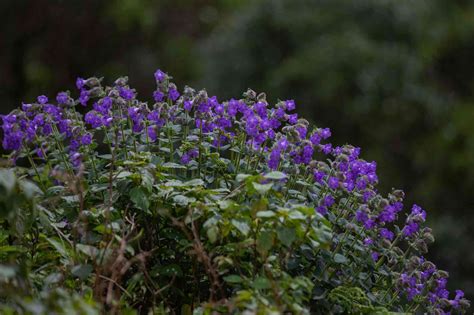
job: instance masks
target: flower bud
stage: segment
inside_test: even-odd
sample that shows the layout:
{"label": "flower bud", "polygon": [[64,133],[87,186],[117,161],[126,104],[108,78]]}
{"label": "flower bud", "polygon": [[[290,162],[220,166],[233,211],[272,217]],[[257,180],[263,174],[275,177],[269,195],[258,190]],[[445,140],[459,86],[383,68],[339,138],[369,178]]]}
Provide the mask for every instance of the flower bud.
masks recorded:
{"label": "flower bud", "polygon": [[125,77],[121,77],[119,78],[114,82],[116,86],[120,86],[122,87],[126,85],[127,85],[128,81],[128,77],[126,75]]}
{"label": "flower bud", "polygon": [[247,91],[243,93],[244,98],[245,98],[250,101],[254,101],[256,98],[256,92],[251,89],[248,89]]}
{"label": "flower bud", "polygon": [[90,77],[92,78],[87,79],[85,82],[86,85],[91,88],[95,87],[100,86],[100,79],[99,79],[95,77]]}
{"label": "flower bud", "polygon": [[257,99],[257,101],[266,102],[266,95],[263,91],[262,93],[258,94]]}
{"label": "flower bud", "polygon": [[102,95],[104,92],[102,87],[98,86],[96,87],[95,87],[90,90],[89,91],[89,96],[92,97],[98,97],[102,96]]}

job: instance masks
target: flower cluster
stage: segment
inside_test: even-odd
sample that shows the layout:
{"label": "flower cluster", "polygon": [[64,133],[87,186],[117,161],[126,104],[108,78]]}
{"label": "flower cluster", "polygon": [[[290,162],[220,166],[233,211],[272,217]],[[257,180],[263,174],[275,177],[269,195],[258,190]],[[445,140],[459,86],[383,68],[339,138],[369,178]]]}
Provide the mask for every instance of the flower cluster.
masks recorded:
{"label": "flower cluster", "polygon": [[[279,101],[272,107],[267,101],[265,95],[249,90],[238,100],[221,101],[203,91],[197,92],[187,86],[181,94],[166,72],[158,70],[154,74],[157,85],[151,104],[138,100],[136,91],[128,85],[127,78],[120,78],[111,86],[102,86],[101,78],[77,79],[78,98],[73,100],[70,92],[59,92],[53,105],[44,94],[31,104],[23,104],[22,108],[2,117],[4,134],[3,148],[12,151],[12,161],[26,156],[35,167],[38,160],[43,161],[55,171],[76,172],[80,169],[93,178],[94,161],[99,153],[95,148],[96,143],[106,143],[118,158],[149,151],[162,161],[179,164],[209,185],[225,185],[213,182],[219,167],[207,167],[204,159],[211,159],[214,153],[226,159],[225,172],[231,177],[243,172],[261,174],[276,171],[285,173],[287,177],[282,189],[289,203],[301,202],[314,206],[315,210],[332,222],[336,235],[331,252],[333,258],[353,250],[359,244],[361,257],[368,257],[367,263],[357,259],[350,263],[373,273],[376,280],[372,287],[374,294],[393,279],[397,278],[397,284],[390,293],[377,297],[377,303],[388,305],[394,301],[413,303],[427,311],[440,314],[465,309],[468,303],[460,290],[450,299],[446,286],[447,275],[421,256],[433,240],[431,230],[423,225],[426,219],[426,211],[414,204],[401,229],[397,224],[404,208],[404,192],[395,189],[385,197],[377,191],[376,163],[360,159],[361,149],[350,145],[336,146],[328,142],[332,132],[327,128],[311,128],[309,123],[294,113],[296,106],[293,100]],[[330,275],[341,278],[329,280],[338,283],[355,280],[345,275],[333,261],[328,261],[325,268]]]}

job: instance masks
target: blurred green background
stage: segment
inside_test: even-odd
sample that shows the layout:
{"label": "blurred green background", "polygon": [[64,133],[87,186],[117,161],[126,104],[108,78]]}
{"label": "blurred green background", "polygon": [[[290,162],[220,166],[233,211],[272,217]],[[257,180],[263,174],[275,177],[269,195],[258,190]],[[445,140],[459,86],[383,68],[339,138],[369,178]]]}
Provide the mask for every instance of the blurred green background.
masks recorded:
{"label": "blurred green background", "polygon": [[132,84],[143,98],[150,96],[154,87],[153,72],[158,67],[172,74],[181,87],[185,84],[206,89],[221,98],[238,97],[249,87],[266,92],[271,100],[292,98],[296,100],[299,113],[319,126],[332,128],[334,144],[350,143],[362,147],[364,159],[377,161],[382,190],[387,191],[393,187],[402,188],[407,192],[407,205],[415,201],[428,210],[429,222],[437,239],[429,254],[440,268],[449,270],[452,278],[450,288],[463,288],[471,300],[474,296],[474,1],[418,0],[286,0],[155,1],[149,0],[1,0],[0,5],[1,26],[0,39],[0,112],[4,114],[43,93],[52,98],[58,90],[73,89],[76,76],[104,76],[110,81],[121,75],[128,75]]}

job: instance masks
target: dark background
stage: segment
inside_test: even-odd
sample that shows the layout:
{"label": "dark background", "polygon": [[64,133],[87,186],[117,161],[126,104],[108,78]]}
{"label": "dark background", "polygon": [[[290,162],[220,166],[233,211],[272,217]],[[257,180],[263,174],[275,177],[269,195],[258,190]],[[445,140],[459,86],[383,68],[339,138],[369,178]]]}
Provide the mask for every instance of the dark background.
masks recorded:
{"label": "dark background", "polygon": [[0,0],[0,113],[6,113],[41,94],[53,98],[58,90],[73,89],[76,77],[103,76],[110,82],[120,75],[128,75],[132,84],[143,98],[148,98],[154,87],[153,71],[158,67],[170,73],[182,88],[185,83],[199,89],[205,87],[220,98],[239,97],[247,87],[266,92],[271,100],[293,98],[297,101],[299,113],[320,127],[330,127],[333,131],[333,142],[339,144],[349,143],[362,147],[364,159],[377,161],[382,190],[387,191],[393,187],[405,189],[407,196],[407,207],[414,201],[429,211],[429,221],[437,240],[428,255],[442,268],[449,270],[452,278],[450,288],[463,288],[471,300],[474,296],[474,1],[344,0],[277,0],[163,1],[141,0],[76,1],[44,0]]}

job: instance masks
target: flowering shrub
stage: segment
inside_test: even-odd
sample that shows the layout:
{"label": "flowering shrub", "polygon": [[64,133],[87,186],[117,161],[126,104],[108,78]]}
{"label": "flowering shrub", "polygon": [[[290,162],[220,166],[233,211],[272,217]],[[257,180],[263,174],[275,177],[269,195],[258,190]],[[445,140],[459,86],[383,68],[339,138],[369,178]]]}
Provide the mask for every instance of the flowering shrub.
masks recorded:
{"label": "flowering shrub", "polygon": [[328,141],[332,133],[326,128],[311,128],[306,120],[297,117],[294,100],[280,101],[272,108],[263,95],[248,89],[240,100],[221,101],[186,86],[181,93],[167,74],[159,70],[155,74],[157,85],[152,105],[138,100],[136,91],[129,86],[126,78],[120,78],[111,86],[103,87],[101,78],[77,79],[78,100],[68,92],[57,93],[55,105],[45,95],[3,117],[3,147],[12,151],[8,159],[18,166],[0,172],[2,230],[0,234],[0,292],[2,307],[6,312],[35,313],[88,312],[209,314],[213,312],[270,314],[291,312],[295,314],[425,312],[436,314],[461,313],[470,306],[461,290],[451,294],[446,289],[448,274],[423,257],[433,239],[430,228],[424,226],[426,212],[418,205],[410,206],[407,214],[402,216],[404,193],[397,189],[383,197],[377,190],[376,163],[361,160],[359,148],[350,145],[334,146]]}

